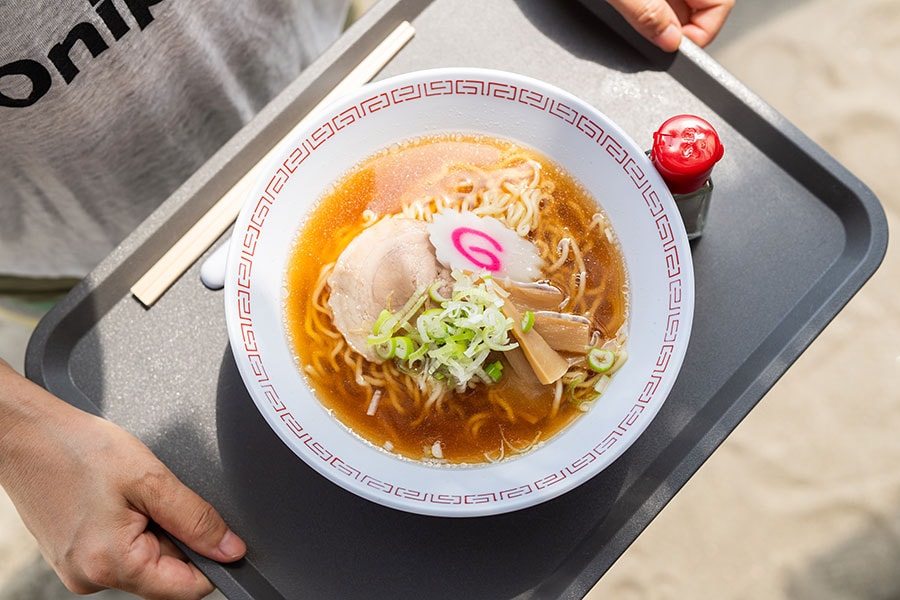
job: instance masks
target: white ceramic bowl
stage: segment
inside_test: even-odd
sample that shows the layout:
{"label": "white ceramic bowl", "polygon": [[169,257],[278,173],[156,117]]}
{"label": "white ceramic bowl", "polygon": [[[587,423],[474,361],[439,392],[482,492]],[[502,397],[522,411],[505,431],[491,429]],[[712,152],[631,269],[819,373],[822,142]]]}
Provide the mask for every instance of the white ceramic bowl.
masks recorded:
{"label": "white ceramic bowl", "polygon": [[[557,87],[515,74],[482,69],[454,68],[416,72],[377,82],[333,104],[300,133],[259,178],[236,223],[228,254],[225,297],[229,338],[238,369],[253,400],[273,431],[307,464],[333,482],[369,500],[404,511],[438,516],[480,516],[522,509],[560,495],[601,472],[639,437],[660,409],[679,372],[689,338],[693,313],[694,287],[690,250],[681,219],[670,193],[640,147],[598,110]],[[395,142],[438,132],[478,132],[518,141],[558,162],[593,194],[607,214],[621,242],[630,282],[629,358],[603,396],[603,400],[556,437],[524,456],[495,464],[462,468],[437,467],[400,459],[362,443],[320,406],[297,367],[284,330],[283,291],[287,260],[300,223],[331,183],[360,161]]]}

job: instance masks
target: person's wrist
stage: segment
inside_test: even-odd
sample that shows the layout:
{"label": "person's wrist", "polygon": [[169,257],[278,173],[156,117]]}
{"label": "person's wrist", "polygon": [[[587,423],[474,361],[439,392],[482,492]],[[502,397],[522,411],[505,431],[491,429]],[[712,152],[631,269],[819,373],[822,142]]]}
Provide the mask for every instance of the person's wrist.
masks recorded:
{"label": "person's wrist", "polygon": [[46,411],[41,408],[48,402],[66,404],[19,373],[6,362],[0,359],[0,485],[6,485],[10,476],[10,465],[20,464],[40,441],[34,442],[41,434],[31,424],[43,423],[44,415],[57,419],[64,418],[55,407]]}
{"label": "person's wrist", "polygon": [[15,380],[21,376],[5,361],[0,358],[0,475],[2,475],[4,465],[8,462],[10,453],[7,445],[12,433],[24,418],[23,408],[20,403],[16,401],[15,392],[17,388]]}

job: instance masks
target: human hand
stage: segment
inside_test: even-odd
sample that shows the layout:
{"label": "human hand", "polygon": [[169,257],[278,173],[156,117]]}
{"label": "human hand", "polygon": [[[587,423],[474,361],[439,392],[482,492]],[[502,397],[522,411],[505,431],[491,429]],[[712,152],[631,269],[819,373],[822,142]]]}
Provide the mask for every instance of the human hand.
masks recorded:
{"label": "human hand", "polygon": [[703,47],[710,43],[718,33],[734,5],[735,0],[609,0],[610,4],[630,23],[635,30],[660,48],[668,52],[677,51],[683,34],[699,46]]}
{"label": "human hand", "polygon": [[114,587],[150,599],[199,599],[215,589],[194,564],[190,564],[174,544],[154,527],[153,522],[202,555],[224,563],[239,559],[247,551],[243,542],[229,530],[214,508],[181,483],[145,445],[115,424],[76,409],[18,374],[0,360],[0,480],[38,544],[44,556],[69,590],[83,595]]}

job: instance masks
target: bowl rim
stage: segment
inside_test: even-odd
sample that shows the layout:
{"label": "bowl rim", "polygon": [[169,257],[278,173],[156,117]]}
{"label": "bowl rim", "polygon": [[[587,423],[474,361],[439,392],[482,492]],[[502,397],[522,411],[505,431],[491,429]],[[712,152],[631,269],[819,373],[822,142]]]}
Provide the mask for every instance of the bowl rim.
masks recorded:
{"label": "bowl rim", "polygon": [[[685,355],[693,318],[694,284],[689,244],[674,199],[640,147],[599,109],[552,84],[523,75],[494,69],[466,67],[446,67],[409,72],[373,82],[332,102],[292,136],[291,143],[281,148],[256,180],[236,222],[229,243],[224,296],[229,341],[245,387],[272,430],[303,461],[332,482],[362,497],[388,507],[419,514],[460,517],[494,515],[518,510],[555,498],[597,475],[620,457],[649,426],[671,390]],[[384,489],[392,483],[375,477],[365,478],[352,472],[359,470],[316,442],[314,436],[298,437],[298,423],[285,424],[284,415],[275,414],[270,391],[261,386],[262,359],[247,352],[247,331],[259,334],[252,329],[252,309],[247,308],[249,295],[243,297],[242,276],[250,281],[249,269],[242,273],[248,230],[257,228],[258,206],[273,191],[278,175],[301,147],[318,148],[329,138],[321,138],[326,132],[335,135],[334,125],[341,116],[366,104],[370,108],[387,94],[416,89],[422,83],[457,86],[450,94],[477,94],[487,81],[496,83],[494,93],[506,94],[515,86],[518,102],[535,104],[549,101],[552,106],[540,109],[586,134],[598,134],[597,142],[630,178],[640,180],[640,192],[653,216],[663,244],[674,250],[674,255],[661,248],[665,260],[678,266],[678,319],[657,359],[665,362],[664,369],[643,383],[654,390],[645,403],[640,396],[634,406],[642,408],[639,413],[628,416],[595,447],[596,453],[562,465],[548,465],[544,477],[528,482],[529,491],[514,486],[486,494],[477,489],[468,497],[455,488],[445,493],[439,490]],[[442,468],[406,460],[419,468],[433,472]],[[466,471],[467,467],[452,467],[443,474]],[[552,439],[566,437],[571,425]],[[516,459],[501,462],[497,468],[520,461]],[[370,444],[373,453],[385,453]],[[251,327],[247,329],[246,315],[250,316]],[[326,461],[323,452],[335,457]],[[605,134],[608,145],[598,139]],[[576,115],[587,120],[576,123]],[[315,206],[318,196],[307,204]],[[471,469],[494,468],[480,465]],[[422,494],[430,495],[430,500],[423,500]],[[658,327],[673,327],[671,322]]]}

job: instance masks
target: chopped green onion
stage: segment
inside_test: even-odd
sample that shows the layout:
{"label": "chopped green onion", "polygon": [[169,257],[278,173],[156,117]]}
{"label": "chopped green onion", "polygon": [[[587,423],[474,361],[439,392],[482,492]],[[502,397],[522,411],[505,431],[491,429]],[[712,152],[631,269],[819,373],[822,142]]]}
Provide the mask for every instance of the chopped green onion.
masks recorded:
{"label": "chopped green onion", "polygon": [[499,381],[501,379],[503,366],[499,360],[486,366],[484,370],[489,377],[495,382]]}
{"label": "chopped green onion", "polygon": [[415,313],[419,311],[427,300],[427,290],[421,287],[417,292],[413,294],[401,310],[395,313],[385,310],[380,313],[372,332],[366,339],[368,345],[376,347],[387,342],[398,330],[409,326],[409,321]]}
{"label": "chopped green onion", "polygon": [[521,324],[521,328],[523,333],[527,333],[533,328],[534,324],[535,316],[533,312],[529,310],[526,310],[523,315]]}
{"label": "chopped green onion", "polygon": [[406,360],[412,365],[421,358],[425,356],[428,351],[429,347],[427,344],[421,344],[410,353],[406,356]]}
{"label": "chopped green onion", "polygon": [[588,353],[587,358],[589,367],[597,372],[603,373],[609,370],[613,365],[615,361],[615,353],[609,349],[591,348]]}
{"label": "chopped green onion", "polygon": [[415,345],[412,339],[406,336],[393,337],[391,341],[395,343],[394,357],[401,359],[407,359],[415,350]]}
{"label": "chopped green onion", "polygon": [[373,332],[380,332],[384,324],[392,315],[390,311],[384,308],[379,315],[373,327]]}
{"label": "chopped green onion", "polygon": [[440,280],[433,283],[428,289],[428,292],[430,299],[439,304],[450,300],[440,295],[440,289],[445,283]]}
{"label": "chopped green onion", "polygon": [[585,380],[585,376],[583,372],[577,372],[566,385],[566,392],[569,402],[577,402],[576,395],[577,388],[583,384]]}
{"label": "chopped green onion", "polygon": [[[503,299],[497,293],[491,281],[480,276],[453,271],[452,298],[443,298],[438,291],[445,282],[437,282],[419,291],[398,312],[382,311],[366,341],[382,359],[394,359],[400,369],[446,381],[458,389],[464,389],[474,378],[488,383],[501,377],[502,364],[498,362],[493,366],[483,367],[484,363],[492,353],[510,350],[519,346],[511,337],[513,322],[502,313]],[[438,303],[439,307],[424,308],[428,299]]]}
{"label": "chopped green onion", "polygon": [[393,358],[396,354],[397,342],[397,338],[389,338],[389,339],[374,346],[375,352],[380,358],[385,359]]}

